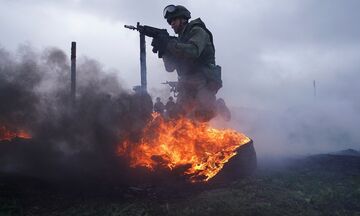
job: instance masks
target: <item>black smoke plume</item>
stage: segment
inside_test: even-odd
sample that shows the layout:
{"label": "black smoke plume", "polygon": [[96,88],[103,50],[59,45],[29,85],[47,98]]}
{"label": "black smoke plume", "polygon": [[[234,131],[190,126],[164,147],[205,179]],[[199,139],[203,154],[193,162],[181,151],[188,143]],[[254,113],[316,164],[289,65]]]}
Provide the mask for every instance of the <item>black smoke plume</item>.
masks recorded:
{"label": "black smoke plume", "polygon": [[107,181],[126,181],[127,175],[126,164],[122,158],[117,155],[117,146],[125,138],[138,139],[137,135],[144,126],[152,111],[152,101],[150,96],[128,91],[117,81],[116,74],[104,71],[101,65],[97,61],[84,57],[80,58],[77,63],[77,92],[75,106],[70,99],[70,64],[69,57],[61,50],[57,48],[48,48],[39,53],[28,45],[20,47],[15,55],[0,48],[0,125],[15,130],[21,129],[31,133],[32,139],[24,140],[0,141],[0,172],[10,172],[42,178],[60,180],[80,180],[89,179]]}

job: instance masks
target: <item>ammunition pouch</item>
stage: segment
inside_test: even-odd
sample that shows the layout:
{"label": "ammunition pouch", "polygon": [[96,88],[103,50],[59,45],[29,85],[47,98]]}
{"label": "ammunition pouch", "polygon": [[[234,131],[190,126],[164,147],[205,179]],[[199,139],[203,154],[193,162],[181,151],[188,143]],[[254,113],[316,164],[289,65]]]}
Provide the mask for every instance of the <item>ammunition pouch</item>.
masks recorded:
{"label": "ammunition pouch", "polygon": [[204,68],[203,71],[204,74],[207,80],[207,88],[211,90],[216,92],[222,87],[221,70],[221,66],[212,64],[208,65],[210,66]]}

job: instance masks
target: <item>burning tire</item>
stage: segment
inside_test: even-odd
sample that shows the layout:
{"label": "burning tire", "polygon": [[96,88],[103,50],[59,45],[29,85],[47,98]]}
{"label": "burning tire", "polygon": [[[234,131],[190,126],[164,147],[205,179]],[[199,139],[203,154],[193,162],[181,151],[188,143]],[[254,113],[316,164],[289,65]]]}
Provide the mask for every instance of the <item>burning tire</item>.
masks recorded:
{"label": "burning tire", "polygon": [[237,153],[238,154],[233,157],[225,164],[223,168],[214,178],[209,181],[212,183],[221,183],[233,181],[249,176],[253,174],[257,166],[257,161],[255,149],[252,140],[249,141],[249,142],[241,146],[237,149]]}
{"label": "burning tire", "polygon": [[253,174],[257,166],[257,159],[255,150],[252,139],[250,141],[244,144],[237,149],[237,154],[228,161],[220,171],[220,172],[208,181],[206,182],[202,181],[198,181],[194,184],[190,182],[188,177],[183,175],[184,171],[189,167],[184,166],[171,170],[164,168],[158,167],[152,171],[143,167],[139,167],[132,169],[128,170],[131,177],[129,181],[136,185],[157,185],[163,187],[172,187],[176,186],[182,187],[186,185],[200,186],[206,184],[222,184],[227,183],[238,180]]}

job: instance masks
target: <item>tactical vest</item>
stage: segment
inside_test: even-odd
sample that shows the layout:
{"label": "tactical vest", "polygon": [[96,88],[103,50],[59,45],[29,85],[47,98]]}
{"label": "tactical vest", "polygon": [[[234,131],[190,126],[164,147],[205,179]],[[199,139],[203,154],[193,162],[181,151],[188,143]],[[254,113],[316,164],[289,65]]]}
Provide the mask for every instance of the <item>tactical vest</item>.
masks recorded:
{"label": "tactical vest", "polygon": [[192,21],[187,24],[183,33],[179,38],[180,43],[181,42],[188,42],[190,38],[190,31],[195,27],[199,27],[206,31],[208,34],[210,39],[211,45],[211,47],[205,47],[205,48],[195,63],[201,65],[215,64],[215,46],[214,46],[212,33],[207,29],[205,25],[201,20],[200,18],[199,18]]}
{"label": "tactical vest", "polygon": [[188,42],[190,38],[190,31],[195,27],[200,27],[208,33],[211,44],[211,47],[206,47],[195,62],[190,63],[189,62],[187,66],[197,72],[203,73],[207,79],[209,88],[214,89],[212,90],[218,91],[222,87],[221,70],[220,66],[216,65],[215,60],[215,47],[213,41],[213,37],[212,33],[208,30],[199,17],[198,19],[192,21],[187,24],[185,29],[183,33],[179,38],[179,42]]}

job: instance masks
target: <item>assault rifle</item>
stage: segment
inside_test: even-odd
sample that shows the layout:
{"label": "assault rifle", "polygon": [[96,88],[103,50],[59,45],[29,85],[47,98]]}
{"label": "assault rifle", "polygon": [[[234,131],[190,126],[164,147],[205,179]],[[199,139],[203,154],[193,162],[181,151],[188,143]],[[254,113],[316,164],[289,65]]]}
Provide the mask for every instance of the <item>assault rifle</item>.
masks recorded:
{"label": "assault rifle", "polygon": [[154,38],[159,36],[160,35],[165,35],[169,36],[169,34],[166,29],[162,29],[156,28],[151,26],[141,25],[138,23],[136,27],[131,25],[124,25],[124,27],[132,30],[136,30],[140,32],[140,33],[145,35],[146,36]]}
{"label": "assault rifle", "polygon": [[170,87],[170,92],[173,92],[174,93],[174,97],[177,97],[178,92],[177,87],[178,82],[176,81],[167,81],[160,84],[162,84],[169,85]]}
{"label": "assault rifle", "polygon": [[[175,37],[170,37],[170,36],[166,29],[161,29],[150,26],[142,25],[141,26],[138,22],[136,27],[131,25],[124,25],[124,27],[133,30],[137,30],[140,34],[141,35],[147,36],[152,38],[163,37],[168,38],[166,37],[173,38]],[[161,59],[164,51],[163,50],[159,50],[153,49],[154,54],[155,53],[158,52],[158,57]]]}

